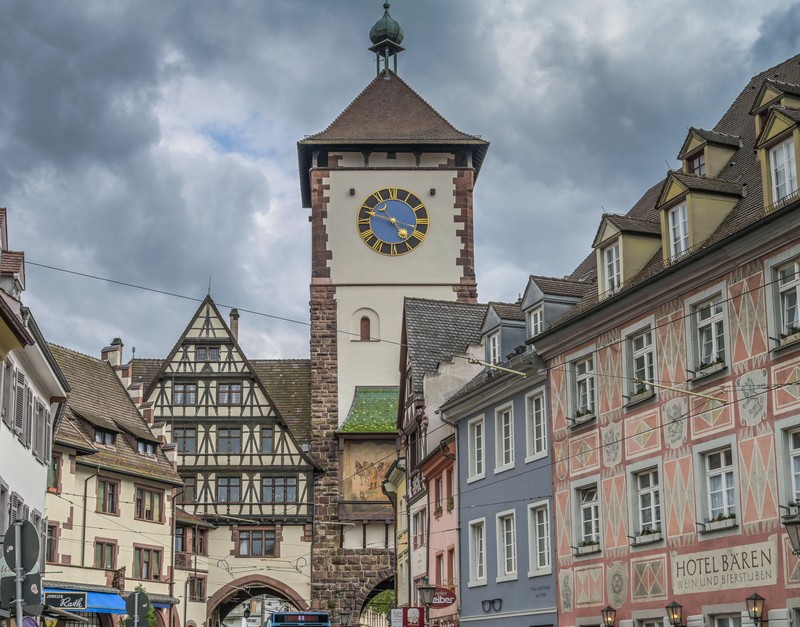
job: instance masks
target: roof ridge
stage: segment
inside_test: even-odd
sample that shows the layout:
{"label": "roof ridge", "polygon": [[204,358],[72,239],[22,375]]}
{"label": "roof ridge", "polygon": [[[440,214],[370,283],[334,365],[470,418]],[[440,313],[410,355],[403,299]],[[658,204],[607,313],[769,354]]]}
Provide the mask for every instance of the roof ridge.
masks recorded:
{"label": "roof ridge", "polygon": [[80,356],[85,357],[94,361],[101,364],[108,363],[100,358],[93,356],[59,344],[52,342],[48,341],[47,343],[49,346],[53,346]]}

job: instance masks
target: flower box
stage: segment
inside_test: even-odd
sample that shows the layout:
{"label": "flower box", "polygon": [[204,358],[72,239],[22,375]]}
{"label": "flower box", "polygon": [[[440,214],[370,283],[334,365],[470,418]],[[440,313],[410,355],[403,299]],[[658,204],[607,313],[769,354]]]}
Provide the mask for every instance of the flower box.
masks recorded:
{"label": "flower box", "polygon": [[642,534],[632,538],[632,546],[639,546],[654,543],[662,540],[663,536],[662,531],[656,531],[648,533]]}
{"label": "flower box", "polygon": [[704,524],[704,531],[707,532],[722,530],[738,526],[738,523],[736,517],[731,517],[718,520],[714,520],[708,521]]}
{"label": "flower box", "polygon": [[599,553],[601,551],[601,547],[599,543],[593,544],[587,544],[575,547],[575,555],[586,555],[595,553]]}
{"label": "flower box", "polygon": [[701,379],[716,373],[724,369],[726,365],[724,361],[720,361],[707,365],[702,363],[694,373],[693,380]]}

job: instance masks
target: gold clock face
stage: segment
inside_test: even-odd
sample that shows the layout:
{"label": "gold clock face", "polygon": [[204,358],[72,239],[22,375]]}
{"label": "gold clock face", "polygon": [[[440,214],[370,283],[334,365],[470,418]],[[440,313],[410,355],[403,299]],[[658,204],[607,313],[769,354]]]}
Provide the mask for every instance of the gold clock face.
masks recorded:
{"label": "gold clock face", "polygon": [[424,203],[413,193],[400,188],[389,187],[376,191],[366,198],[359,210],[357,220],[357,228],[362,241],[375,252],[390,256],[397,256],[409,253],[425,240],[429,226],[429,216]]}

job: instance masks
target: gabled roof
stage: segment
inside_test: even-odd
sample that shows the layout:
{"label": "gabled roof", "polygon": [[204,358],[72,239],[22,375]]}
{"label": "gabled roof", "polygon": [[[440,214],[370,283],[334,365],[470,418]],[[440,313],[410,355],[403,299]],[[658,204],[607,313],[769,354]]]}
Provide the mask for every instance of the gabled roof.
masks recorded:
{"label": "gabled roof", "polygon": [[[633,218],[654,221],[659,221],[659,200],[666,183],[670,178],[686,188],[726,194],[739,198],[735,206],[712,235],[677,263],[691,263],[695,257],[717,244],[737,235],[742,229],[750,227],[762,219],[773,219],[776,215],[764,207],[763,201],[761,168],[755,153],[755,121],[750,113],[758,96],[766,86],[800,86],[800,54],[753,77],[734,101],[713,129],[713,133],[739,137],[740,145],[727,165],[715,179],[696,177],[678,172],[669,172],[668,178],[650,187],[626,215]],[[605,306],[624,296],[629,289],[655,277],[666,269],[660,250],[637,276],[628,281],[616,295],[600,301],[595,290],[588,292],[574,308],[553,322],[552,326],[542,334],[544,337],[593,308]],[[573,279],[594,280],[596,276],[596,257],[593,251],[569,276]],[[786,109],[793,115],[800,115],[796,110]],[[746,185],[747,193],[742,194]]]}
{"label": "gabled roof", "polygon": [[181,481],[177,473],[159,446],[154,457],[149,457],[138,454],[135,440],[131,442],[121,434],[116,437],[114,449],[93,445],[92,425],[115,431],[121,430],[150,441],[157,441],[139,412],[111,366],[107,363],[97,359],[57,345],[49,344],[50,350],[72,389],[62,418],[57,428],[55,440],[63,445],[76,447],[85,452],[91,450],[91,464],[105,469],[179,486]]}
{"label": "gabled roof", "polygon": [[568,278],[559,278],[531,275],[530,280],[534,282],[545,295],[573,297],[579,298],[586,294],[592,288],[591,284]]}
{"label": "gabled roof", "polygon": [[781,118],[785,119],[787,124],[794,125],[800,123],[800,111],[781,106],[776,105],[769,108],[770,114],[762,128],[760,133],[756,140],[756,148],[760,148],[764,145],[775,139],[776,135],[780,135],[788,129],[778,130],[776,134],[774,129],[771,128],[772,124]]}
{"label": "gabled roof", "polygon": [[519,302],[515,303],[489,302],[489,306],[497,315],[503,321],[524,321],[525,317]]}
{"label": "gabled roof", "polygon": [[310,378],[311,374],[310,359],[279,359],[277,360],[252,360],[251,364],[257,377],[260,379],[292,433],[299,443],[309,444],[311,439],[311,405]]}
{"label": "gabled roof", "polygon": [[619,233],[623,234],[627,233],[640,235],[660,237],[661,233],[660,223],[649,220],[645,220],[614,214],[603,214],[602,218],[593,242],[593,246],[596,247],[600,244],[601,233],[605,238],[609,238],[613,235],[603,233],[606,224],[610,224],[614,226]]}
{"label": "gabled roof", "polygon": [[337,432],[343,434],[397,434],[396,419],[398,408],[399,387],[395,386],[378,387],[356,386],[354,398],[347,417]]}
{"label": "gabled roof", "polygon": [[739,148],[741,140],[738,136],[735,136],[708,130],[690,127],[689,131],[685,140],[679,152],[678,159],[684,159],[689,151],[689,147],[692,142],[693,137],[696,137],[699,141],[715,145],[731,147],[732,148]]}
{"label": "gabled roof", "polygon": [[784,81],[771,77],[763,81],[755,97],[749,113],[753,114],[769,106],[779,98],[774,98],[767,102],[762,102],[762,97],[767,90],[783,94],[788,94],[800,96],[800,84]]}
{"label": "gabled roof", "polygon": [[451,149],[470,146],[473,150],[473,166],[478,174],[489,143],[479,137],[460,132],[397,75],[391,72],[389,80],[382,74],[378,75],[325,130],[298,141],[299,169],[304,208],[310,206],[310,189],[308,177],[313,151],[325,148],[357,149],[361,147],[383,147],[387,149],[400,146]]}
{"label": "gabled roof", "polygon": [[450,361],[454,354],[463,353],[469,345],[480,342],[481,325],[488,306],[484,304],[476,304],[407,297],[404,302],[404,330],[407,355],[411,362],[412,380],[415,393],[422,394],[424,373],[436,371],[439,363]]}

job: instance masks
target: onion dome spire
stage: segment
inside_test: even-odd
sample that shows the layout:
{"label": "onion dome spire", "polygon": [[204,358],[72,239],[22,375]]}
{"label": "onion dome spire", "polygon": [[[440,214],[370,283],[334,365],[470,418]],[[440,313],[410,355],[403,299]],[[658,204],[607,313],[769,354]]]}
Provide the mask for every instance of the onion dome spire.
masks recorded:
{"label": "onion dome spire", "polygon": [[[376,68],[378,76],[383,71],[386,79],[390,79],[389,59],[393,57],[393,72],[397,74],[397,54],[405,49],[401,45],[405,34],[399,23],[390,16],[389,11],[390,6],[389,2],[383,2],[384,14],[372,27],[369,34],[372,45],[369,50],[376,53]],[[381,62],[382,58],[384,62],[383,70],[381,70]]]}

